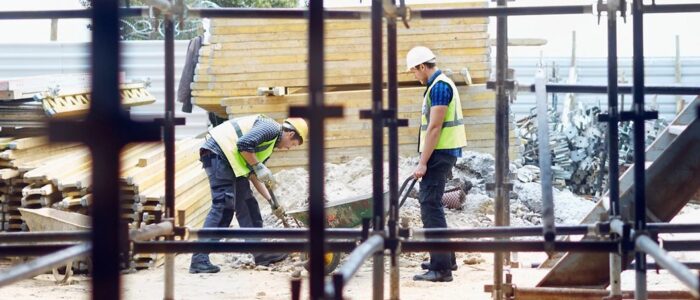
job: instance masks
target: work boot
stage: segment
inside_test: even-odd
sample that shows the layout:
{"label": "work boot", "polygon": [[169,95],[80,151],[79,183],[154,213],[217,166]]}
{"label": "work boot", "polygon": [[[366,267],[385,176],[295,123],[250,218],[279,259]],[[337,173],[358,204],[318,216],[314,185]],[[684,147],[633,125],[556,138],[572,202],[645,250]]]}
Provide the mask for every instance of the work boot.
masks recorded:
{"label": "work boot", "polygon": [[[421,263],[421,269],[426,270],[430,269],[430,263],[429,261],[425,261]],[[451,267],[452,272],[453,271],[456,271],[458,269],[458,265],[455,263],[453,263]]]}
{"label": "work boot", "polygon": [[289,254],[285,253],[266,253],[264,254],[255,254],[254,257],[256,266],[257,265],[264,266],[268,266],[273,263],[275,263],[283,260],[287,258]]}
{"label": "work boot", "polygon": [[202,273],[217,273],[220,271],[220,267],[217,266],[212,264],[208,261],[196,262],[193,261],[190,266],[189,271],[189,273],[193,274]]}
{"label": "work boot", "polygon": [[441,282],[451,282],[453,279],[451,270],[437,271],[439,270],[430,270],[423,274],[415,275],[413,278],[414,281],[420,281]]}

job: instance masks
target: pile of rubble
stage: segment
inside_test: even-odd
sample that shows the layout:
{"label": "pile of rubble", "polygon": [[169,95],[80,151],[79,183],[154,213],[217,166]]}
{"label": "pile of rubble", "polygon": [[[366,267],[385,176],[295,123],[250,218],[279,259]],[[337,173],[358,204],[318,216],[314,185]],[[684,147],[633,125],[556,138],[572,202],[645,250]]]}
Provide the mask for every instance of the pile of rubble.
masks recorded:
{"label": "pile of rubble", "polygon": [[[486,184],[493,181],[495,160],[491,154],[469,151],[465,151],[453,170],[453,178],[447,183],[446,190],[459,187],[467,192],[461,207],[444,210],[450,227],[486,227],[494,225],[494,203],[493,196],[486,188]],[[539,176],[539,168],[530,165],[522,166],[511,164],[510,172],[520,180],[514,180],[514,189],[510,199],[511,215],[511,225],[516,226],[540,225],[541,206]],[[358,195],[372,193],[372,172],[370,159],[359,157],[342,164],[326,164],[326,200],[335,201]],[[275,176],[278,183],[275,189],[276,195],[282,206],[289,210],[306,207],[308,194],[308,173],[303,167],[279,171]],[[566,224],[576,224],[592,208],[593,202],[577,195],[566,189],[555,189],[554,195],[557,223]],[[401,217],[412,227],[422,227],[420,216],[420,206],[418,202],[417,184],[410,192],[404,206],[400,210]],[[418,157],[401,157],[399,165],[399,174],[401,181],[411,174],[418,162]],[[281,223],[270,211],[268,205],[261,205],[265,226],[282,227]],[[384,172],[385,191],[388,190],[388,172]]]}
{"label": "pile of rubble", "polygon": [[[559,187],[567,186],[575,193],[585,195],[601,195],[607,188],[607,144],[606,140],[607,124],[596,120],[601,111],[598,106],[586,107],[580,102],[577,107],[564,116],[553,110],[549,110],[548,120],[550,133],[549,140],[552,156],[553,185]],[[517,121],[518,134],[522,142],[520,147],[521,159],[520,163],[524,165],[539,165],[538,154],[537,125],[537,117],[534,110],[529,116]],[[626,122],[619,125],[619,165],[630,165],[633,161],[632,122]],[[658,134],[668,125],[666,121],[659,119],[646,122],[646,144],[653,142]],[[520,176],[528,176],[525,170]]]}
{"label": "pile of rubble", "polygon": [[[494,226],[494,197],[486,188],[486,184],[493,181],[495,160],[491,154],[469,151],[465,151],[453,170],[452,179],[447,182],[446,191],[457,187],[468,190],[460,207],[454,208],[445,208],[445,214],[449,228],[478,228]],[[539,181],[539,169],[535,166],[511,164],[509,172],[517,177],[510,199],[510,225],[515,226],[533,226],[541,224],[541,189]],[[359,157],[340,164],[326,163],[326,201],[337,201],[358,195],[371,194],[373,173],[370,159]],[[304,208],[308,205],[308,171],[302,168],[285,169],[275,174],[278,183],[275,192],[280,204],[288,210]],[[566,189],[554,189],[554,195],[556,224],[577,224],[592,209],[594,202],[579,196]],[[251,255],[244,254],[227,254],[225,260],[235,269],[251,269],[259,271],[288,272],[297,275],[302,271],[303,260],[297,255],[293,255],[284,261],[269,268],[256,266]],[[418,183],[413,191],[409,191],[408,198],[400,210],[401,223],[413,228],[422,228],[420,205],[418,201]],[[401,180],[411,175],[418,162],[418,157],[401,157],[399,163],[399,175]],[[273,215],[268,204],[261,204],[261,211],[265,227],[283,227],[282,222]],[[425,259],[425,253],[404,253],[402,257],[402,265],[415,266]],[[474,258],[467,255],[460,258],[465,264],[478,263]],[[385,164],[385,191],[388,190],[388,166]],[[293,222],[288,222],[291,227],[304,226]],[[234,218],[233,227],[238,227]]]}

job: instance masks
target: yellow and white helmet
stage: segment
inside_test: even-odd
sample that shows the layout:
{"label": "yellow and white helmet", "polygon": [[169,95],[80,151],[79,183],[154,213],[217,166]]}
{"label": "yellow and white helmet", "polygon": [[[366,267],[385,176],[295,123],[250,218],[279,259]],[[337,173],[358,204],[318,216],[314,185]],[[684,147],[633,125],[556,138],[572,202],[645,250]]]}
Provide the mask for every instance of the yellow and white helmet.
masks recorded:
{"label": "yellow and white helmet", "polygon": [[291,129],[295,131],[301,139],[301,140],[300,144],[304,144],[302,143],[307,140],[308,134],[308,125],[306,121],[302,118],[297,118],[291,117],[284,120],[283,126],[289,129]]}

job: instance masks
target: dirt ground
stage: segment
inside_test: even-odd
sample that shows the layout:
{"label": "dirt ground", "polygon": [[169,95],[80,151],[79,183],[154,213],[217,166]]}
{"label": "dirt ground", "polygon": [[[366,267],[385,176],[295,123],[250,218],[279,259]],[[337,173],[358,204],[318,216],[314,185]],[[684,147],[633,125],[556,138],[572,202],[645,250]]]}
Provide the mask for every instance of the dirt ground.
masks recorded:
{"label": "dirt ground", "polygon": [[[176,256],[176,299],[290,299],[290,283],[293,275],[299,274],[303,280],[302,300],[308,296],[308,274],[302,269],[298,254],[270,267],[254,267],[250,254],[212,254],[212,262],[222,267],[220,274],[188,274],[190,255]],[[400,261],[400,287],[401,299],[490,299],[490,294],[484,292],[484,285],[493,283],[493,255],[489,253],[458,253],[459,269],[453,273],[454,281],[449,283],[413,282],[412,276],[421,272],[418,264],[429,256],[425,253],[402,254]],[[454,172],[455,177],[473,184],[460,210],[446,209],[447,225],[454,228],[476,228],[493,226],[493,199],[485,189],[485,184],[493,175],[493,156],[468,151],[458,162]],[[41,275],[0,289],[0,299],[89,299],[90,285],[89,277],[77,274],[69,284],[56,284],[51,275]],[[327,164],[327,199],[341,199],[350,195],[371,193],[371,169],[368,159],[356,159],[340,165]],[[511,198],[511,225],[516,226],[541,225],[540,185],[536,179],[515,181],[514,194]],[[122,275],[123,299],[163,299],[163,266]],[[275,189],[281,204],[288,209],[305,205],[308,194],[304,187],[308,186],[308,174],[302,168],[279,172],[276,176],[281,184]],[[567,190],[554,189],[555,213],[557,224],[577,224],[588,212],[594,204],[593,199],[572,194]],[[512,258],[520,263],[520,268],[508,268],[504,272],[510,272],[516,285],[522,287],[534,287],[547,271],[531,268],[532,264],[538,264],[546,259],[545,253],[519,253]],[[371,263],[366,263],[343,291],[349,299],[372,299],[372,280]],[[650,290],[682,290],[682,285],[664,271],[649,270],[647,283]],[[410,196],[401,210],[401,217],[413,228],[422,227],[418,200]],[[700,219],[700,205],[690,203],[672,222],[693,223]],[[260,203],[266,227],[282,227],[282,223],[271,214],[268,204]],[[404,178],[414,169],[416,158],[401,159],[399,174]],[[635,279],[633,270],[622,273],[622,289],[633,290]],[[700,252],[672,253],[679,261],[697,261]],[[699,239],[700,234],[679,234],[675,235],[663,235],[663,239]],[[389,297],[388,261],[385,276],[385,299]],[[9,262],[0,260],[0,272],[10,267]],[[231,227],[238,227],[235,219]]]}
{"label": "dirt ground", "polygon": [[[179,255],[176,259],[176,299],[291,299],[290,288],[291,272],[235,268],[228,266],[224,255],[212,255],[213,262],[223,266],[221,272],[216,274],[188,274],[189,255]],[[493,283],[492,270],[492,254],[476,254],[485,260],[477,265],[462,264],[454,274],[454,281],[449,283],[414,282],[410,278],[419,271],[416,258],[403,258],[400,273],[401,282],[400,289],[401,299],[411,300],[440,299],[490,299],[490,294],[483,292],[484,285]],[[50,275],[41,275],[31,279],[25,280],[0,289],[0,299],[89,299],[90,283],[89,278],[84,276],[73,276],[73,280],[70,284],[56,285]],[[122,275],[123,299],[163,299],[163,267]],[[519,253],[519,258],[525,267],[506,270],[513,274],[514,282],[521,287],[532,287],[548,270],[526,268],[530,263],[544,258],[542,254]],[[372,299],[372,282],[371,263],[363,266],[356,277],[351,281],[344,291],[348,299]],[[650,269],[648,281],[650,290],[681,289],[680,284],[662,270],[659,275]],[[626,271],[623,275],[623,288],[634,289],[634,271]],[[302,276],[303,282],[302,299],[308,298],[308,275],[304,272]],[[389,297],[388,273],[385,273],[385,299]],[[460,258],[474,257],[475,254],[461,254]]]}
{"label": "dirt ground", "polygon": [[[176,286],[175,293],[177,299],[290,299],[291,272],[236,268],[227,265],[225,255],[212,255],[212,262],[222,266],[222,272],[215,274],[189,274],[187,270],[189,263],[189,255],[178,255],[176,259]],[[400,272],[401,282],[400,291],[403,299],[490,299],[489,295],[483,292],[483,286],[492,282],[492,257],[489,253],[471,257],[481,256],[486,262],[474,265],[461,265],[453,275],[455,280],[449,283],[412,282],[412,276],[420,271],[418,265],[422,255],[402,259]],[[82,276],[73,276],[74,281],[70,284],[56,285],[51,275],[41,275],[30,279],[0,289],[1,299],[89,299],[90,283],[89,278]],[[160,299],[163,294],[163,267],[122,275],[123,299]],[[372,295],[372,280],[371,263],[366,263],[344,291],[349,299],[370,299]],[[303,288],[302,295],[308,295],[308,273],[302,272]],[[385,297],[389,296],[388,284],[389,272],[385,276]],[[526,269],[530,272],[542,273],[532,269]],[[459,258],[468,258],[466,253]],[[523,279],[532,277],[522,275]]]}

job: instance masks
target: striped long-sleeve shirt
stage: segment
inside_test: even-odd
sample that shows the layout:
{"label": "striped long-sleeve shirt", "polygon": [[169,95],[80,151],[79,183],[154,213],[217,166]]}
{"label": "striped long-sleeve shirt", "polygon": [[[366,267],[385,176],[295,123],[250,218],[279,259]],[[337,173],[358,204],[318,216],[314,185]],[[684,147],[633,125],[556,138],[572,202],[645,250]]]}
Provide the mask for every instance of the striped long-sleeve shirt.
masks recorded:
{"label": "striped long-sleeve shirt", "polygon": [[[271,140],[277,138],[276,144],[279,142],[281,134],[281,129],[279,123],[267,117],[261,116],[255,122],[251,130],[239,138],[237,142],[238,151],[255,152],[256,147],[263,143]],[[224,158],[226,158],[221,149],[214,139],[210,138],[205,141],[202,147]]]}
{"label": "striped long-sleeve shirt", "polygon": [[[447,83],[441,81],[436,83],[433,87],[430,92],[431,106],[438,106],[442,105],[447,106],[449,105],[453,97],[453,91],[450,85]],[[455,148],[453,149],[438,149],[434,150],[434,153],[439,153],[448,154],[454,156],[458,158],[462,156],[462,148]],[[442,74],[442,70],[437,70],[428,80],[427,87],[430,87],[438,75]]]}

